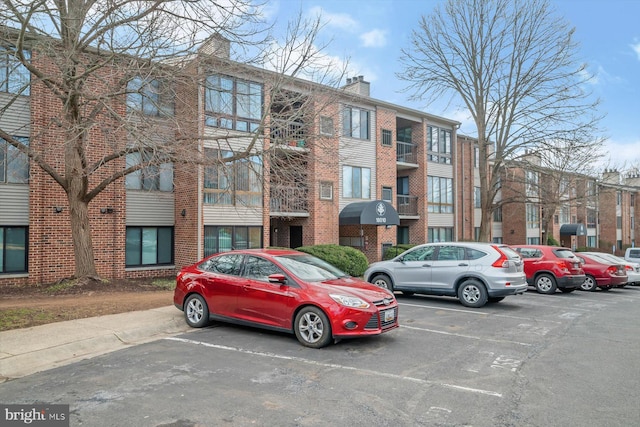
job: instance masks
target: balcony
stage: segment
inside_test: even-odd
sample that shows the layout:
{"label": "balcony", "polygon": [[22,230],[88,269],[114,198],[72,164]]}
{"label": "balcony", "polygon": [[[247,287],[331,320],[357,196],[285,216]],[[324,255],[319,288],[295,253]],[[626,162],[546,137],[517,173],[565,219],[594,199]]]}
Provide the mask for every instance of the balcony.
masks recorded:
{"label": "balcony", "polygon": [[398,141],[396,142],[397,162],[397,170],[408,169],[413,169],[418,167],[417,152],[417,144]]}
{"label": "balcony", "polygon": [[308,206],[308,192],[306,188],[301,187],[279,186],[273,186],[270,191],[270,217],[309,217]]}
{"label": "balcony", "polygon": [[400,217],[419,217],[418,210],[418,197],[409,195],[397,195],[397,211]]}

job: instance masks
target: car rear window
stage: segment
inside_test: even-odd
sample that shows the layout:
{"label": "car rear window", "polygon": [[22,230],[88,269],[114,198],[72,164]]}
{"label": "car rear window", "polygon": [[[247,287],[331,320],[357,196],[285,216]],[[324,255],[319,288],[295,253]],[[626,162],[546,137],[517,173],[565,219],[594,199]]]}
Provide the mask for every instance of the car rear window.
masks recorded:
{"label": "car rear window", "polygon": [[508,258],[519,258],[520,256],[518,253],[509,247],[505,245],[506,246],[498,246],[498,249],[504,253]]}
{"label": "car rear window", "polygon": [[555,255],[559,258],[570,258],[575,257],[575,255],[571,250],[565,249],[557,249],[553,251]]}
{"label": "car rear window", "polygon": [[540,250],[531,248],[518,248],[517,250],[520,255],[524,258],[538,258],[542,256],[542,254]]}

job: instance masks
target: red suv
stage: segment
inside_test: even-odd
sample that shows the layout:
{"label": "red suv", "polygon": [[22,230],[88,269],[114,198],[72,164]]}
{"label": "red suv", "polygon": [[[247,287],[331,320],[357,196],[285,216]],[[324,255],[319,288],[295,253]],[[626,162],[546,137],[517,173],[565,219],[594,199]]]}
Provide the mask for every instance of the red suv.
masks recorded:
{"label": "red suv", "polygon": [[585,273],[581,267],[581,261],[570,249],[561,247],[540,245],[512,245],[511,247],[518,252],[523,259],[524,263],[524,271],[526,275],[528,284],[535,287],[536,291],[543,294],[554,294],[558,288],[564,293],[572,292],[580,287],[585,281],[586,277]]}

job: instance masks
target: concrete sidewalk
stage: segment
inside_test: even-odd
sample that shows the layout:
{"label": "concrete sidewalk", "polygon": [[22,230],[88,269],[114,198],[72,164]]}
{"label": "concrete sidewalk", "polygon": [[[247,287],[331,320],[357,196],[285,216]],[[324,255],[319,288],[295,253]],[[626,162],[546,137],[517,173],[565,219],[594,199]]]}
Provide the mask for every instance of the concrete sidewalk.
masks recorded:
{"label": "concrete sidewalk", "polygon": [[135,345],[156,340],[164,337],[186,332],[192,329],[186,324],[182,312],[172,305],[162,308],[60,322],[28,328],[0,332],[0,383],[8,380],[22,377],[38,372],[71,363]]}

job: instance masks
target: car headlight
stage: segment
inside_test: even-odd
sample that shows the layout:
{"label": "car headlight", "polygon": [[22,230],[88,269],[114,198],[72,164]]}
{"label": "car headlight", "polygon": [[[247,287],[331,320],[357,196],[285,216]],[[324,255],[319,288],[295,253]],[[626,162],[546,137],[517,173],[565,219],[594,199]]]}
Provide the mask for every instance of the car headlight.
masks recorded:
{"label": "car headlight", "polygon": [[360,308],[364,309],[369,308],[370,304],[357,297],[349,296],[348,295],[330,294],[331,298],[338,303],[344,306],[354,308]]}

